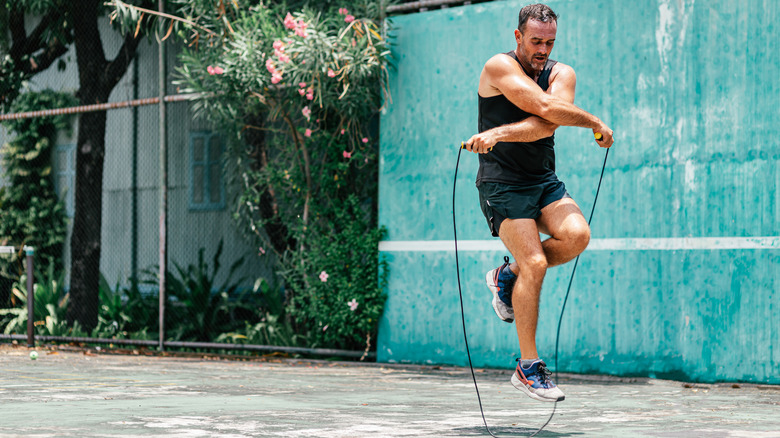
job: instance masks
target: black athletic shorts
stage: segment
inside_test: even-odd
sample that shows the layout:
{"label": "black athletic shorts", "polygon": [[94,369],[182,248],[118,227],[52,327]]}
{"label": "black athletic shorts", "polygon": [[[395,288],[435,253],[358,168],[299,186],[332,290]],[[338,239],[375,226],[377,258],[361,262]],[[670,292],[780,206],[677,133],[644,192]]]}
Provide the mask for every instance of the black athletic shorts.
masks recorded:
{"label": "black athletic shorts", "polygon": [[498,238],[500,226],[504,219],[519,219],[523,218],[536,219],[541,215],[541,209],[554,202],[569,196],[563,183],[554,175],[536,184],[520,186],[494,182],[481,182],[478,187],[480,204],[493,236]]}

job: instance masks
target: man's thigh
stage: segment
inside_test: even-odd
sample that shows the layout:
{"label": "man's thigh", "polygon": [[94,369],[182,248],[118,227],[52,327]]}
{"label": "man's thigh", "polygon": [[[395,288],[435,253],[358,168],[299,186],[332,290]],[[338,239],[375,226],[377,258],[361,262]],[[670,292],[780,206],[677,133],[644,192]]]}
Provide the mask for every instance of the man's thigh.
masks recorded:
{"label": "man's thigh", "polygon": [[499,237],[516,260],[524,260],[535,254],[543,254],[539,232],[535,219],[505,219],[501,224],[499,231]]}
{"label": "man's thigh", "polygon": [[540,216],[535,220],[539,231],[554,238],[565,233],[566,231],[587,228],[588,224],[576,202],[571,197],[565,197],[542,208]]}

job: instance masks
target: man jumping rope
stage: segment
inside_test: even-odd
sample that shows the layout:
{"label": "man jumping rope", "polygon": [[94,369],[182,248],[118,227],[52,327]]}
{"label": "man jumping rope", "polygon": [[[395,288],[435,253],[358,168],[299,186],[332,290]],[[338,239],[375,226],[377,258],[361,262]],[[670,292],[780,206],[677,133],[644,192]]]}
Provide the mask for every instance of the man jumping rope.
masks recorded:
{"label": "man jumping rope", "polygon": [[[547,268],[567,263],[586,249],[590,238],[589,227],[579,208],[555,173],[554,133],[558,126],[574,126],[592,129],[600,147],[608,148],[613,144],[612,130],[598,118],[574,105],[576,77],[573,68],[549,59],[557,33],[557,15],[546,5],[534,4],[520,10],[518,28],[513,32],[518,46],[515,51],[495,55],[487,61],[481,73],[478,91],[479,109],[478,132],[465,143],[466,149],[479,154],[479,168],[476,180],[481,206],[493,236],[499,237],[514,258],[512,264],[506,256],[503,265],[486,274],[487,285],[493,296],[492,305],[499,318],[510,323],[515,321],[521,354],[511,380],[513,386],[539,401],[562,401],[565,395],[552,381],[545,363],[539,358],[535,340],[541,287]],[[551,237],[541,242],[539,232]]]}

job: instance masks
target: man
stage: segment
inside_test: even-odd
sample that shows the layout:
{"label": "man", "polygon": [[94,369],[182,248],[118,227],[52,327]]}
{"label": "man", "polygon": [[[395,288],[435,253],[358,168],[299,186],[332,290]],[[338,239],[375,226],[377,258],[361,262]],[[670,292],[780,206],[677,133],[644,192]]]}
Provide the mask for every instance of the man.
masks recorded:
{"label": "man", "polygon": [[[503,265],[488,272],[486,280],[493,297],[492,305],[498,317],[507,322],[515,321],[521,354],[510,383],[532,398],[541,401],[562,401],[565,395],[552,381],[545,363],[539,357],[535,341],[540,291],[547,268],[568,262],[585,250],[591,237],[589,227],[579,208],[555,174],[554,131],[561,125],[591,128],[600,147],[608,148],[613,144],[612,130],[598,118],[573,105],[576,77],[573,68],[549,59],[557,34],[557,16],[547,5],[534,4],[520,10],[518,27],[514,32],[517,47],[515,51],[496,55],[487,61],[481,73],[478,92],[479,106],[479,133],[465,143],[465,148],[479,154],[479,168],[476,181],[481,207],[493,235],[499,237],[514,258],[512,264],[506,256]],[[551,237],[541,242],[539,232]]]}

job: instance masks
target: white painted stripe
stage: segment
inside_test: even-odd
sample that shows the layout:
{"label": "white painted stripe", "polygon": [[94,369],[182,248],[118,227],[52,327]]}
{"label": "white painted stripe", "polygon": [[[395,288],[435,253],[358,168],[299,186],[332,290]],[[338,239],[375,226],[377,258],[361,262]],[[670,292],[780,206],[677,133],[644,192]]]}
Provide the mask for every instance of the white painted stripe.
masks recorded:
{"label": "white painted stripe", "polygon": [[[770,237],[697,237],[675,238],[641,238],[591,239],[588,250],[628,251],[635,250],[716,250],[739,249],[780,249],[780,235]],[[423,252],[454,251],[454,240],[436,240],[434,241],[383,241],[379,243],[379,250],[386,252]],[[466,240],[458,241],[458,251],[507,251],[499,239],[492,240]]]}

